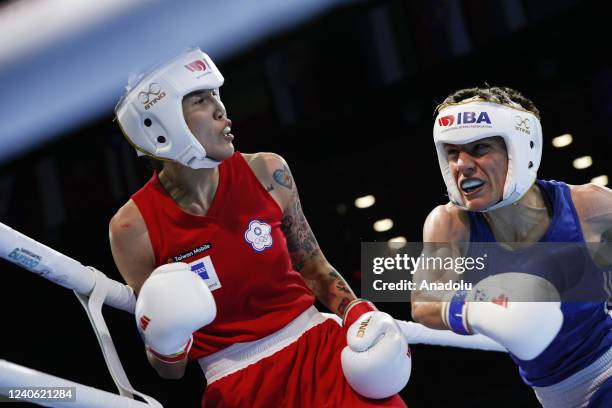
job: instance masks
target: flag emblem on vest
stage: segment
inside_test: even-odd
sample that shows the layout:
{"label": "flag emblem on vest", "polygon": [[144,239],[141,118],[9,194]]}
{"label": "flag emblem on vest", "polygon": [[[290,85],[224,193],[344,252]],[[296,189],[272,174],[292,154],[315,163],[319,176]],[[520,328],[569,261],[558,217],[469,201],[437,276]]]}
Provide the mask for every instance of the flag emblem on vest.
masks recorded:
{"label": "flag emblem on vest", "polygon": [[273,242],[271,234],[271,226],[264,222],[257,220],[251,220],[244,234],[244,238],[247,243],[257,252],[261,252],[268,248],[272,246]]}

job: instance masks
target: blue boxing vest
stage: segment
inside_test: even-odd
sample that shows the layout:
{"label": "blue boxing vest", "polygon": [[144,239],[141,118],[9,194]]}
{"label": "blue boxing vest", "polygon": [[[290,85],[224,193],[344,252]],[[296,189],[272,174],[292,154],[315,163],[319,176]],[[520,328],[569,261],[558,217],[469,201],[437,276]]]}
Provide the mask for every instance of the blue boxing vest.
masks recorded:
{"label": "blue boxing vest", "polygon": [[[564,321],[560,332],[550,345],[537,358],[527,361],[521,360],[512,354],[511,357],[519,367],[520,374],[526,384],[533,386],[542,387],[558,383],[591,364],[612,347],[612,318],[608,313],[605,301],[563,301],[561,307]],[[510,251],[497,244],[487,244],[479,246],[478,243],[495,243],[496,241],[482,213],[468,212],[470,223],[470,245],[467,256],[477,257],[486,249],[489,261],[496,260],[486,273],[487,275],[506,272],[522,271],[525,269],[513,269],[522,258],[521,267],[532,264],[530,272],[554,281],[555,275],[566,273],[564,278],[556,281],[571,280],[572,271],[581,271],[573,275],[582,276],[584,271],[592,272],[601,279],[598,283],[603,290],[603,273],[593,262],[585,247],[574,246],[573,250],[564,251],[561,244],[555,256],[543,257],[539,255],[530,257],[526,250]],[[569,185],[561,182],[537,180],[536,182],[552,209],[550,226],[539,242],[584,243],[584,238],[578,217],[572,201]]]}

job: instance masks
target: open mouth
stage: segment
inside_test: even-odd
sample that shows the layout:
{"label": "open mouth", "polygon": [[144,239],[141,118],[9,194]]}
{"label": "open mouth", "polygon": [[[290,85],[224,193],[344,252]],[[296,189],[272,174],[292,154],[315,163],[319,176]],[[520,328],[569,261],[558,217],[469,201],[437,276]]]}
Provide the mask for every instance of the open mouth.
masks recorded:
{"label": "open mouth", "polygon": [[483,187],[485,183],[482,180],[475,178],[464,179],[460,184],[461,190],[462,190],[464,194],[469,195],[473,194],[477,192]]}

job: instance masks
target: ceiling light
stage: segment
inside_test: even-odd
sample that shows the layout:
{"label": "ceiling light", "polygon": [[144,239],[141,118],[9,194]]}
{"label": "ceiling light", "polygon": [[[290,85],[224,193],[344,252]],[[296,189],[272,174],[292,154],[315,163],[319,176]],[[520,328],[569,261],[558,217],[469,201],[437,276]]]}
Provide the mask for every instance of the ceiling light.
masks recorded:
{"label": "ceiling light", "polygon": [[559,148],[567,146],[572,143],[573,139],[572,135],[570,134],[564,134],[559,136],[552,139],[552,145],[555,147]]}
{"label": "ceiling light", "polygon": [[574,168],[579,169],[585,169],[591,166],[593,162],[591,156],[585,156],[577,158],[573,161],[573,164]]}
{"label": "ceiling light", "polygon": [[591,183],[602,186],[607,186],[609,181],[608,180],[608,176],[606,175],[601,175],[591,179]]}
{"label": "ceiling light", "polygon": [[361,209],[370,207],[371,206],[375,203],[375,197],[372,195],[365,195],[367,196],[358,197],[355,201],[355,205],[357,208],[361,208]]}
{"label": "ceiling light", "polygon": [[374,230],[378,232],[384,232],[390,230],[393,226],[393,222],[391,219],[387,218],[386,219],[382,219],[375,222],[373,226]]}
{"label": "ceiling light", "polygon": [[388,240],[388,244],[389,248],[394,249],[399,249],[403,248],[406,244],[407,243],[407,239],[403,236],[397,236],[399,237],[395,237]]}

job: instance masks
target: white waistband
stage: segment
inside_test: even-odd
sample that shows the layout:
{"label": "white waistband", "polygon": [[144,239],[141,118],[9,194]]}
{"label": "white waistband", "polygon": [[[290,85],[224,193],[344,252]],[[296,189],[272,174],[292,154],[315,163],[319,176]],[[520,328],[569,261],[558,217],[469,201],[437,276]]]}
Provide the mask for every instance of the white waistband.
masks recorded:
{"label": "white waistband", "polygon": [[604,381],[612,376],[612,347],[610,349],[590,365],[581,370],[559,383],[544,387],[533,387],[537,397],[544,408],[554,407],[555,408],[568,408],[583,407],[587,405],[591,397],[597,390]]}
{"label": "white waistband", "polygon": [[200,358],[198,361],[202,369],[209,384],[223,377],[238,371],[264,358],[272,355],[298,340],[298,338],[308,330],[331,317],[326,314],[321,314],[313,305],[286,326],[280,330],[274,333],[256,341],[234,344],[226,348],[208,356]]}

